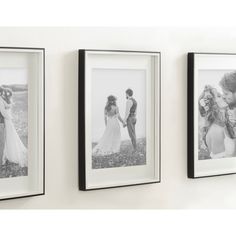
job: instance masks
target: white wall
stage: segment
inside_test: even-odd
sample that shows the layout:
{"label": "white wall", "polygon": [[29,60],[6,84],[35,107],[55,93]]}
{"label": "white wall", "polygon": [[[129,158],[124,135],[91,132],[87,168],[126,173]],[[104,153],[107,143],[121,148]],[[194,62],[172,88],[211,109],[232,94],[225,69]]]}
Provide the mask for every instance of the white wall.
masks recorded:
{"label": "white wall", "polygon": [[[236,208],[236,175],[191,180],[187,178],[187,74],[187,61],[186,54],[191,51],[202,52],[236,52],[236,28],[223,29],[219,28],[209,29],[164,28],[160,29],[148,28],[0,28],[0,46],[45,47],[46,51],[46,196],[5,201],[0,202],[0,208]],[[78,191],[77,174],[78,170],[77,149],[77,120],[78,106],[77,102],[78,92],[77,86],[78,74],[77,51],[80,48],[105,49],[149,50],[162,52],[162,182],[159,184],[84,192]]]}

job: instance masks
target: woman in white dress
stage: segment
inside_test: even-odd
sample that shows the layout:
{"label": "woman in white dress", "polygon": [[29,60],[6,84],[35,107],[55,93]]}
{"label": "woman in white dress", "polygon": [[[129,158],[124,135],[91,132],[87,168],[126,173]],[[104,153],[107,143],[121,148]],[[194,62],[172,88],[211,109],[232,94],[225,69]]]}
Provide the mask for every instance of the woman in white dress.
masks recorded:
{"label": "woman in white dress", "polygon": [[226,114],[228,109],[228,104],[224,100],[221,94],[214,88],[209,85],[207,85],[204,90],[199,99],[199,108],[200,114],[204,119],[204,126],[202,127],[203,139],[210,153],[210,158],[215,159],[225,157],[231,157],[235,152],[235,140],[230,137],[230,131],[227,126],[227,118]]}
{"label": "woman in white dress", "polygon": [[101,156],[114,154],[120,152],[121,138],[121,134],[119,120],[124,126],[124,122],[120,116],[118,106],[117,108],[116,101],[116,97],[112,95],[110,95],[107,99],[107,103],[104,110],[104,118],[106,127],[104,133],[102,137],[96,146],[93,148],[92,153],[93,156]]}
{"label": "woman in white dress", "polygon": [[3,166],[7,161],[14,163],[19,164],[20,167],[25,167],[28,165],[27,158],[27,150],[26,148],[20,139],[17,133],[12,120],[13,118],[11,113],[12,103],[11,99],[12,97],[12,92],[10,89],[2,88],[2,94],[0,97],[0,112],[4,118],[5,132],[5,141],[2,162]]}

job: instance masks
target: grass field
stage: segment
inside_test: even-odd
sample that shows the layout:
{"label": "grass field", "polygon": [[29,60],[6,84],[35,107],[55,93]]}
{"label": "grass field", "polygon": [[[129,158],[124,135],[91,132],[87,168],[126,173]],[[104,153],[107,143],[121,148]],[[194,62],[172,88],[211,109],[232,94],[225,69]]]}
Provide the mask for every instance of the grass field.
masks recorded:
{"label": "grass field", "polygon": [[[137,150],[138,151],[134,152],[133,151],[132,145],[130,140],[122,141],[121,146],[120,152],[115,154],[104,156],[92,156],[92,168],[95,169],[108,168],[119,167],[123,167],[141,165],[145,165],[146,163],[146,140],[147,139],[143,138],[137,140]],[[97,144],[93,142],[92,147],[93,147]]]}
{"label": "grass field", "polygon": [[[28,105],[27,107],[28,101],[28,95],[27,91],[19,91],[21,92],[17,92],[13,93],[13,106],[12,108],[13,122],[20,138],[26,147],[28,146]],[[28,168],[26,167],[22,168],[17,164],[12,163],[8,162],[4,165],[2,165],[2,158],[4,146],[3,126],[1,123],[0,128],[0,178],[4,178],[20,176],[26,176],[28,173]]]}

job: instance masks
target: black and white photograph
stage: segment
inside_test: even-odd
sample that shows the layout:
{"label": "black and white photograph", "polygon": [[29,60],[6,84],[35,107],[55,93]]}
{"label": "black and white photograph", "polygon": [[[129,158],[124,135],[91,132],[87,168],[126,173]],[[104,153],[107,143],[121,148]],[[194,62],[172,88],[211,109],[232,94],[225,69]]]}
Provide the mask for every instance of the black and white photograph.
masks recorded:
{"label": "black and white photograph", "polygon": [[160,115],[161,90],[160,81],[160,53],[158,52],[107,50],[91,50],[81,49],[79,52],[79,126],[79,189],[84,191],[89,190],[126,186],[151,183],[159,183],[161,174],[160,157],[160,144],[161,140]]}
{"label": "black and white photograph", "polygon": [[199,123],[199,154],[198,159],[201,160],[236,157],[236,83],[236,70],[232,71],[212,70],[214,71],[202,70],[199,73]]}
{"label": "black and white photograph", "polygon": [[28,142],[28,98],[27,75],[27,68],[17,69],[7,69],[1,68],[0,71],[0,178],[6,178],[22,176],[28,176],[28,154],[27,150]]}
{"label": "black and white photograph", "polygon": [[118,70],[94,69],[92,73],[92,168],[96,169],[101,168],[123,167],[146,164],[146,95],[146,85],[145,70]]}
{"label": "black and white photograph", "polygon": [[188,60],[188,133],[188,177],[200,177],[211,176],[235,173],[236,171],[235,161],[236,155],[236,56],[233,54],[218,54],[190,53]]}

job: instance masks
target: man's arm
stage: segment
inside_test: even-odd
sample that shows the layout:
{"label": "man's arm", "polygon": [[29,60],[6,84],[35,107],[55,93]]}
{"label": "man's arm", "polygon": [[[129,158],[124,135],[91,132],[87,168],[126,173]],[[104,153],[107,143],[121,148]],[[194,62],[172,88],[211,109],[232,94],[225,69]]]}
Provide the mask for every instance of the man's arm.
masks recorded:
{"label": "man's arm", "polygon": [[128,99],[126,103],[126,111],[124,121],[126,123],[128,118],[130,114],[130,110],[133,105],[133,104],[132,100]]}

